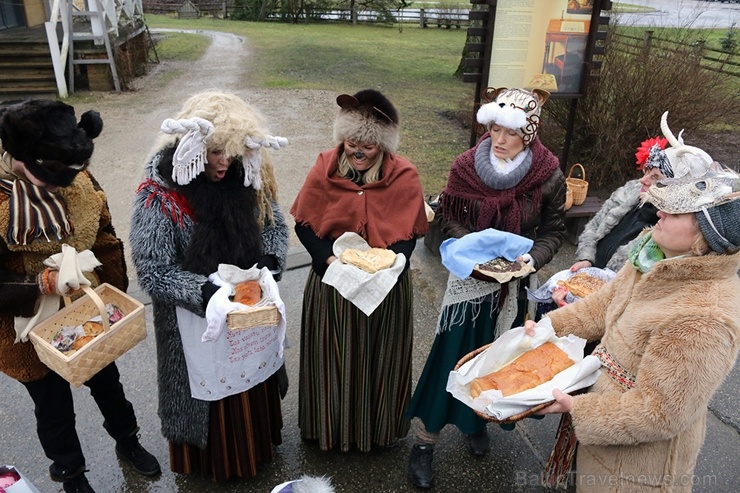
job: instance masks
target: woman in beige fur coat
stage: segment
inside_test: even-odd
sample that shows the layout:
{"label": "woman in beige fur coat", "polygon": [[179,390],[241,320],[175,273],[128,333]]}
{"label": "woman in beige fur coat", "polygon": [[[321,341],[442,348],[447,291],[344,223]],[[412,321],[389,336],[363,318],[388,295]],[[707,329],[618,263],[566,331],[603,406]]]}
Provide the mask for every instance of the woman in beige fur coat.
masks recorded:
{"label": "woman in beige fur coat", "polygon": [[[710,177],[666,180],[649,188],[646,198],[659,209],[657,226],[643,234],[630,252],[628,262],[612,282],[588,297],[548,314],[558,335],[574,334],[589,340],[602,339],[594,353],[602,361],[601,376],[585,395],[570,396],[554,390],[555,402],[541,413],[569,413],[578,443],[576,482],[578,492],[691,492],[694,479],[693,472],[705,433],[708,401],[735,363],[740,337],[737,309],[740,304],[740,281],[737,274],[740,264],[740,203],[731,192],[738,175],[723,173]],[[695,198],[703,195],[713,202],[699,206]],[[534,323],[529,321],[525,329],[531,334]]]}

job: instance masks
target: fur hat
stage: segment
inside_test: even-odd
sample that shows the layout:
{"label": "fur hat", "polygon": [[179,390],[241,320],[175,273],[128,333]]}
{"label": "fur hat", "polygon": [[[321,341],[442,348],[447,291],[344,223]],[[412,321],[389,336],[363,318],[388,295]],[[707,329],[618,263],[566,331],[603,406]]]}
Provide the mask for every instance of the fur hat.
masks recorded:
{"label": "fur hat", "polygon": [[513,130],[523,139],[526,148],[533,141],[537,134],[540,123],[541,108],[550,96],[550,92],[540,89],[527,90],[516,88],[496,88],[492,94],[495,99],[490,103],[482,105],[477,113],[477,122],[489,128],[494,124]]}
{"label": "fur hat", "polygon": [[102,131],[103,123],[98,112],[92,110],[84,112],[78,124],[73,107],[59,101],[38,99],[19,102],[0,108],[0,139],[3,149],[15,159],[24,163],[26,170],[36,178],[50,185],[67,186],[73,181],[78,172],[87,167],[94,148],[93,141]]}
{"label": "fur hat", "polygon": [[661,129],[665,138],[671,147],[653,145],[649,152],[649,156],[644,164],[644,169],[658,168],[667,178],[681,178],[685,176],[698,177],[704,175],[713,163],[713,159],[703,150],[696,147],[685,145],[682,138],[683,129],[676,138],[667,124],[667,111],[661,116]]}
{"label": "fur hat", "polygon": [[370,143],[378,145],[382,150],[392,153],[396,153],[399,143],[399,120],[397,112],[392,103],[382,94],[378,91],[370,89],[365,89],[353,95],[343,94],[337,97],[336,102],[341,107],[335,120],[333,134],[335,142],[338,144],[346,140],[350,140],[366,144]]}
{"label": "fur hat", "polygon": [[292,481],[285,482],[275,487],[270,493],[334,493],[334,489],[329,478],[323,477],[316,477],[304,475],[300,479]]}

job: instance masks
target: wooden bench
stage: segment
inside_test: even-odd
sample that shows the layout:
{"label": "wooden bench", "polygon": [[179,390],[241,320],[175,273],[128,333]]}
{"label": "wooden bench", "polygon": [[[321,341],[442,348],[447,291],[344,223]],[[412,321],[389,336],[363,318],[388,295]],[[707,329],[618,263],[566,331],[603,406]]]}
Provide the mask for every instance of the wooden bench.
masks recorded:
{"label": "wooden bench", "polygon": [[581,205],[573,206],[565,212],[566,239],[571,243],[576,245],[579,237],[588,221],[600,210],[603,204],[603,200],[595,196],[587,196],[585,200]]}

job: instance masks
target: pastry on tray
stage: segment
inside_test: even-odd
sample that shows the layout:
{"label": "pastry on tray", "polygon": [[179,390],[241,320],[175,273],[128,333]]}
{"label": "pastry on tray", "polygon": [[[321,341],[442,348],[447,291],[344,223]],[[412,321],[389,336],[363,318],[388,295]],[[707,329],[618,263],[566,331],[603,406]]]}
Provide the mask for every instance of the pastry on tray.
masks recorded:
{"label": "pastry on tray", "polygon": [[473,398],[478,397],[484,391],[495,389],[500,390],[504,397],[534,388],[550,380],[556,375],[574,364],[565,352],[554,344],[548,342],[536,348],[526,352],[500,369],[487,375],[474,379],[470,385],[470,393]]}
{"label": "pastry on tray", "polygon": [[507,282],[513,278],[522,277],[536,270],[525,262],[521,262],[517,260],[510,261],[503,257],[497,257],[481,264],[477,264],[474,268],[473,274],[477,279],[490,280],[501,282]]}
{"label": "pastry on tray", "polygon": [[566,288],[572,294],[577,297],[582,298],[596,291],[604,285],[606,281],[581,272],[582,273],[578,273],[567,279],[558,281],[558,285]]}
{"label": "pastry on tray", "polygon": [[396,256],[395,252],[386,249],[376,248],[371,248],[367,250],[348,248],[341,253],[340,260],[347,264],[353,265],[369,273],[373,274],[381,270],[386,269],[392,266],[395,260]]}

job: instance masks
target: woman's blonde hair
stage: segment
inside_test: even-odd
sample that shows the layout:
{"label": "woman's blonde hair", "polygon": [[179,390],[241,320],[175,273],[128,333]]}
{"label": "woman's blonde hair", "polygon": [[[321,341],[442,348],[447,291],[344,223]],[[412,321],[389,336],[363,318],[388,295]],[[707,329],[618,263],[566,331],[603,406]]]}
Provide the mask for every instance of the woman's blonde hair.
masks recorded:
{"label": "woman's blonde hair", "polygon": [[[245,140],[248,136],[258,142],[263,140],[269,133],[262,115],[235,94],[214,90],[209,90],[191,96],[184,104],[176,118],[179,120],[197,117],[210,121],[214,126],[214,133],[205,141],[209,151],[222,150],[229,158],[241,157],[251,150],[246,147]],[[261,148],[261,167],[260,172],[262,187],[257,192],[260,211],[260,223],[262,226],[266,217],[271,223],[273,219],[271,202],[278,202],[277,187],[273,165],[266,150]],[[178,137],[166,135],[160,140],[160,146],[173,141]]]}
{"label": "woman's blonde hair", "polygon": [[346,153],[342,151],[339,157],[338,164],[338,175],[354,181],[357,177],[362,176],[363,183],[367,184],[376,182],[381,178],[380,174],[384,157],[384,152],[380,149],[371,167],[363,174],[354,169],[347,158]]}

